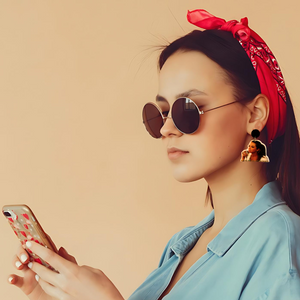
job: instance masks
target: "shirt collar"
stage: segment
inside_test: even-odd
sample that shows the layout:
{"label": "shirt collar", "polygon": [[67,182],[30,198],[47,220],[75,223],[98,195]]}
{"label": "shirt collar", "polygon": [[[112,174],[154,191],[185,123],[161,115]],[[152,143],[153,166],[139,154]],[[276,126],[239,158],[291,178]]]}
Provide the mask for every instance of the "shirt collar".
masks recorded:
{"label": "shirt collar", "polygon": [[[286,204],[281,195],[280,189],[276,181],[271,181],[264,185],[257,193],[253,202],[245,208],[237,215],[229,221],[216,237],[209,243],[207,247],[218,256],[223,256],[227,251],[252,224],[257,219],[267,211],[276,206]],[[199,223],[193,227],[176,242],[170,248],[177,256],[181,256],[187,253],[195,244],[204,231],[209,227],[211,227],[214,221],[214,210],[212,210],[210,214]]]}

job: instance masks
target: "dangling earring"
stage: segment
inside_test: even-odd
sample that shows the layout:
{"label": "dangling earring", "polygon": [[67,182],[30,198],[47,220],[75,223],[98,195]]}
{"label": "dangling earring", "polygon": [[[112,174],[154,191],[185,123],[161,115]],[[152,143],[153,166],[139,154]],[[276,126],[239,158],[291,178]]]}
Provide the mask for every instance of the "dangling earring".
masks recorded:
{"label": "dangling earring", "polygon": [[251,135],[253,138],[253,140],[248,144],[254,143],[256,144],[256,148],[257,148],[261,151],[256,151],[258,152],[262,152],[263,154],[261,157],[259,154],[258,160],[251,159],[252,153],[249,153],[247,149],[243,150],[241,153],[241,157],[240,161],[242,162],[247,161],[266,162],[270,162],[270,161],[267,155],[267,149],[266,145],[259,140],[256,139],[260,136],[260,131],[256,129],[254,129],[253,131],[252,129]]}

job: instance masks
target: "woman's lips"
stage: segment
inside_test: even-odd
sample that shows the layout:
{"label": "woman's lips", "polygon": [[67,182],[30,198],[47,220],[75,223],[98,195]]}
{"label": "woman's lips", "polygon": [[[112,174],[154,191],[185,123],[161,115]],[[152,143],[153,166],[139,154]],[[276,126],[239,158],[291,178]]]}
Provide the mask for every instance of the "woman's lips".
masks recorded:
{"label": "woman's lips", "polygon": [[184,155],[185,154],[186,154],[190,152],[186,151],[173,147],[172,148],[168,148],[167,150],[169,159],[174,160],[172,159],[176,159]]}

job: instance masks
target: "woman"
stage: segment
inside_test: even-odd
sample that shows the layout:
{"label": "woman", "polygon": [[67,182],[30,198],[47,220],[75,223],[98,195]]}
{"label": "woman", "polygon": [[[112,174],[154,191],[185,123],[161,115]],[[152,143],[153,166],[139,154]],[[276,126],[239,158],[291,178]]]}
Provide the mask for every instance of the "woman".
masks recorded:
{"label": "woman", "polygon": [[265,147],[260,141],[256,140],[251,140],[248,146],[248,150],[246,150],[242,151],[241,156],[241,161],[250,161],[265,162],[269,162],[269,160],[267,156],[266,157],[266,152]]}
{"label": "woman", "polygon": [[[188,227],[175,234],[166,245],[157,268],[148,276],[143,284],[131,295],[130,300],[155,299],[254,299],[284,299],[295,300],[300,298],[300,250],[296,247],[300,242],[299,229],[300,225],[299,158],[299,137],[292,106],[279,69],[274,59],[268,60],[266,47],[260,42],[262,47],[254,49],[262,61],[257,61],[247,51],[254,45],[253,39],[260,41],[258,36],[248,28],[246,20],[226,22],[202,10],[189,13],[189,20],[208,30],[202,31],[196,30],[170,44],[162,51],[159,61],[159,89],[155,104],[146,105],[143,112],[146,128],[153,137],[162,138],[175,178],[181,182],[190,182],[204,178],[208,184],[207,196],[214,209],[209,215],[195,226]],[[34,262],[29,264],[26,252],[21,247],[14,260],[24,272],[24,278],[11,274],[11,283],[17,285],[31,300],[60,299],[124,299],[114,285],[101,271],[85,266],[78,266],[75,259],[61,248],[58,255],[32,242],[28,247],[51,264],[60,274],[55,273]],[[253,129],[259,130],[263,141],[268,144],[269,164],[240,164],[240,151],[248,146]],[[36,273],[39,284],[33,279]]]}

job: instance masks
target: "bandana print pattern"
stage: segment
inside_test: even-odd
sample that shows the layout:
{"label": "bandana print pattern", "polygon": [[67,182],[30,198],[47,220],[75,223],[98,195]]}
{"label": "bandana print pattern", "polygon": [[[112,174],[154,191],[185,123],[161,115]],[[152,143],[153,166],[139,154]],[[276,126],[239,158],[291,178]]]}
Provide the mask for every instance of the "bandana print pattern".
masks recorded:
{"label": "bandana print pattern", "polygon": [[[257,41],[253,38],[251,38],[250,41],[245,41],[239,40],[239,41],[241,45],[245,50],[247,53],[249,50],[250,54],[249,57],[256,72],[257,68],[257,65],[256,56],[262,59],[269,67],[272,73],[274,79],[277,83],[277,89],[278,93],[282,99],[286,102],[285,88],[285,84],[281,70],[278,64],[276,59],[271,51],[267,45],[263,43]],[[264,49],[266,51],[261,51]]]}

